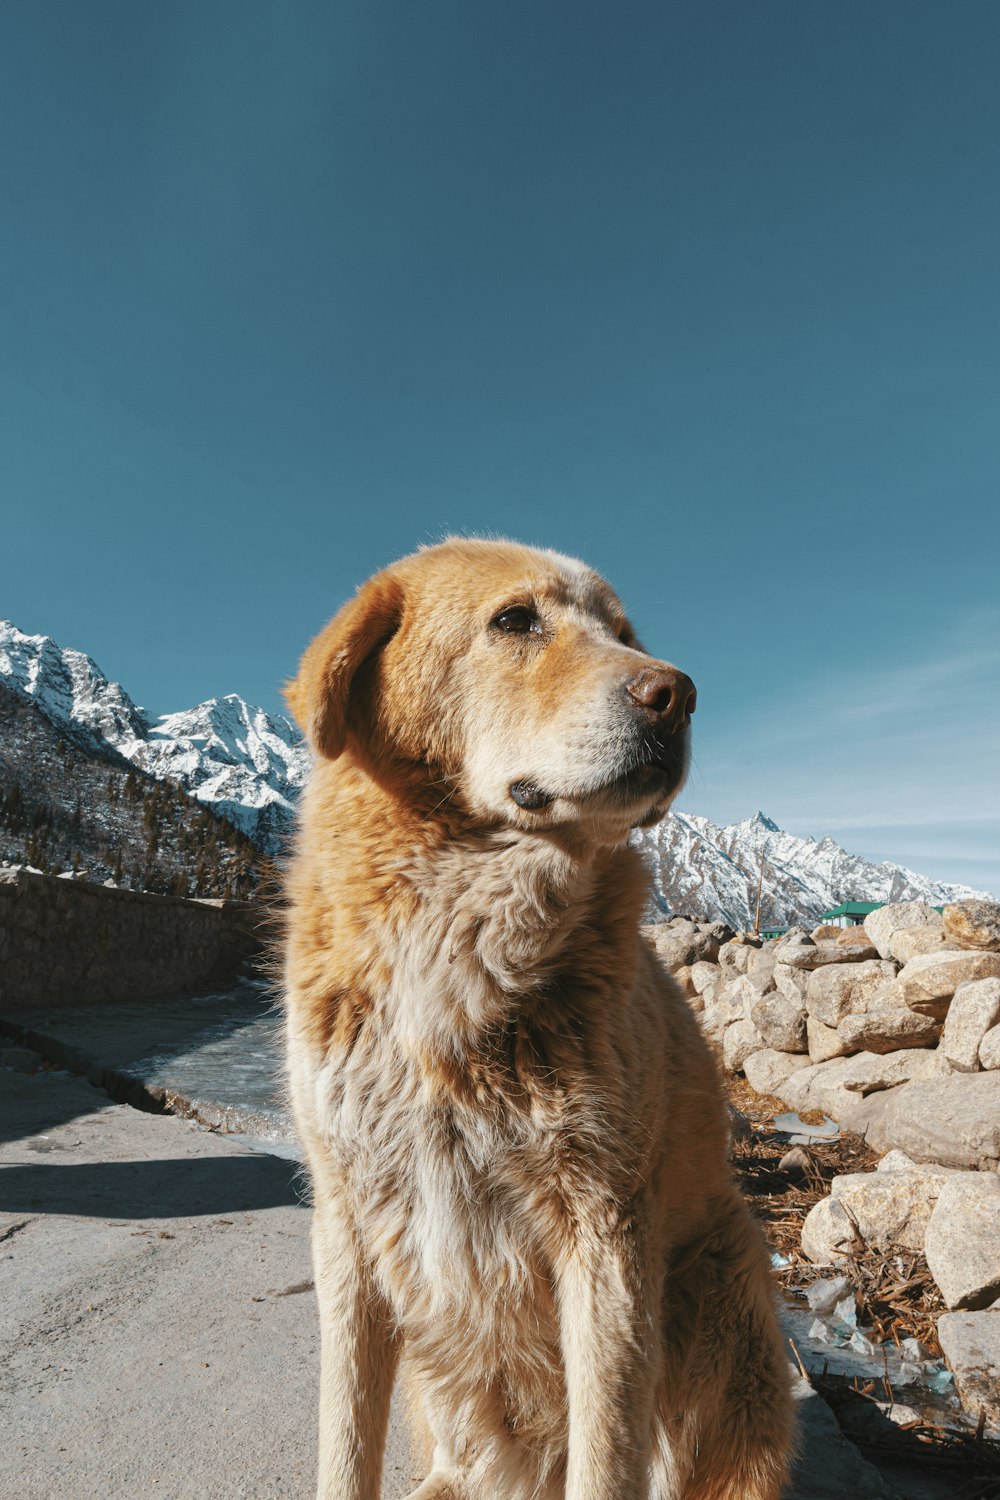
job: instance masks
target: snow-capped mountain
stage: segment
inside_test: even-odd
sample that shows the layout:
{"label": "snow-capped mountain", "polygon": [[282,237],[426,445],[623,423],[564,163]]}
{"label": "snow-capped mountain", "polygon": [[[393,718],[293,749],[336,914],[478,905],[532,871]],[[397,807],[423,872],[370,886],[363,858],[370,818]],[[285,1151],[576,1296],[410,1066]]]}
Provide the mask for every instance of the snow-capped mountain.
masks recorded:
{"label": "snow-capped mountain", "polygon": [[79,651],[60,647],[50,637],[25,635],[8,621],[0,620],[0,674],[7,686],[32,698],[52,722],[97,741],[114,746],[149,734],[149,726],[144,714],[118,684],[109,682],[90,657]]}
{"label": "snow-capped mountain", "polygon": [[312,759],[299,732],[289,719],[255,708],[233,693],[187,710],[165,715],[151,725],[145,737],[119,746],[123,754],[157,778],[178,782],[201,801],[209,803],[268,852],[275,852],[291,827],[294,801],[305,780]]}
{"label": "snow-capped mountain", "polygon": [[[265,852],[276,852],[292,822],[294,803],[308,773],[311,758],[298,730],[289,719],[252,707],[234,693],[153,720],[83,652],[61,648],[48,637],[24,635],[8,622],[0,621],[0,681],[35,702],[44,715],[70,738],[119,755],[159,780],[175,782],[241,829]],[[787,834],[761,813],[723,828],[698,815],[674,812],[656,827],[635,836],[652,864],[656,904],[662,913],[679,912],[726,920],[738,928],[752,925],[762,858],[764,867],[760,917],[766,926],[811,919],[844,900],[926,900],[934,904],[989,894],[936,882],[893,863],[874,864],[847,853],[830,837],[819,841]]]}
{"label": "snow-capped mountain", "polygon": [[234,693],[155,720],[138,707],[120,685],[109,681],[89,655],[57,645],[50,637],[25,635],[8,621],[0,621],[0,681],[33,700],[48,719],[75,741],[116,753],[158,779],[176,782],[246,833],[260,849],[274,853],[291,824],[293,803],[305,779],[311,758],[296,727],[287,718],[250,706]]}
{"label": "snow-capped mountain", "polygon": [[723,918],[738,929],[753,926],[762,863],[761,924],[779,926],[814,919],[840,903],[854,900],[880,902],[918,900],[936,904],[990,895],[961,885],[936,882],[892,862],[876,864],[846,852],[829,836],[819,841],[789,834],[760,812],[738,823],[720,828],[702,816],[674,811],[658,826],[635,835],[652,867],[656,902],[661,912]]}

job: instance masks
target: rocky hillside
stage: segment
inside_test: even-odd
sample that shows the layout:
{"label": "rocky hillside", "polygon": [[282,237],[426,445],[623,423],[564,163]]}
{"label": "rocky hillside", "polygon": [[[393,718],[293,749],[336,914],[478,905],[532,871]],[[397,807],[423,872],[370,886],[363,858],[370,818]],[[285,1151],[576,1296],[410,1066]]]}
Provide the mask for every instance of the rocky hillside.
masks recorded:
{"label": "rocky hillside", "polygon": [[60,646],[49,637],[26,635],[8,621],[0,621],[0,678],[15,694],[32,700],[63,737],[89,752],[111,750],[158,781],[176,784],[249,837],[259,849],[269,854],[277,852],[291,826],[294,801],[308,771],[309,755],[296,728],[288,719],[248,705],[235,693],[210,700],[191,709],[151,719],[119,684],[109,681],[94,661],[82,652]]}
{"label": "rocky hillside", "polygon": [[197,803],[183,788],[141,772],[108,746],[73,737],[55,725],[32,700],[0,683],[0,861],[54,873],[77,871],[98,882],[108,880],[136,890],[209,897],[248,896],[259,879],[259,854],[244,834],[210,808]]}

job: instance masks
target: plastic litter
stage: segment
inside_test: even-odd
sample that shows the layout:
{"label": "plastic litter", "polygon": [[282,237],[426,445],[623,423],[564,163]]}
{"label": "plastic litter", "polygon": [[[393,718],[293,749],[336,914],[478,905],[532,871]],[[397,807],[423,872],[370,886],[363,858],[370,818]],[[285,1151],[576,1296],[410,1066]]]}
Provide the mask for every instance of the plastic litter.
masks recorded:
{"label": "plastic litter", "polygon": [[840,1276],[831,1280],[814,1283],[805,1292],[806,1297],[817,1316],[809,1327],[808,1338],[835,1347],[849,1347],[863,1355],[875,1354],[875,1347],[858,1327],[856,1302],[847,1277]]}
{"label": "plastic litter", "polygon": [[851,1286],[847,1276],[839,1276],[833,1279],[816,1281],[805,1290],[806,1299],[813,1311],[821,1317],[829,1316]]}
{"label": "plastic litter", "polygon": [[773,1123],[775,1130],[780,1133],[789,1135],[792,1144],[807,1144],[812,1140],[835,1140],[840,1135],[840,1125],[825,1115],[820,1125],[810,1125],[801,1120],[797,1112],[791,1111],[775,1117]]}
{"label": "plastic litter", "polygon": [[857,1310],[853,1291],[838,1300],[833,1310],[832,1320],[835,1324],[839,1324],[844,1328],[852,1330],[857,1327]]}

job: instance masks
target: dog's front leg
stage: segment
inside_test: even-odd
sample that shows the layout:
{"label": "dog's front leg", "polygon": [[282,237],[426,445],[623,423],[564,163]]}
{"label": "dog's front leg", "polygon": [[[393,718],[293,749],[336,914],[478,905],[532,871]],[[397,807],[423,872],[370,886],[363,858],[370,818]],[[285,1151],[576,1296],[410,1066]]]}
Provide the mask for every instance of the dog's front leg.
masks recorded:
{"label": "dog's front leg", "polygon": [[344,1206],[334,1199],[317,1200],[313,1224],[313,1259],[321,1325],[321,1390],[320,1395],[318,1500],[378,1500],[391,1392],[398,1358],[398,1342],[389,1311],[366,1268]]}
{"label": "dog's front leg", "polygon": [[593,1240],[575,1243],[557,1270],[560,1332],[568,1400],[568,1457],[565,1500],[642,1500],[647,1494],[652,1401],[656,1374],[646,1287],[638,1246],[632,1234],[617,1235],[612,1243]]}

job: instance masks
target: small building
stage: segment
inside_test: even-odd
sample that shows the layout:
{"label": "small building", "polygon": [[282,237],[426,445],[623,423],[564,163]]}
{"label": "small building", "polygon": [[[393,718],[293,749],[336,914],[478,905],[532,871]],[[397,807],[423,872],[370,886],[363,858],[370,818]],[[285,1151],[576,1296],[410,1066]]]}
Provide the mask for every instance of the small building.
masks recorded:
{"label": "small building", "polygon": [[839,905],[820,916],[819,923],[826,925],[833,925],[846,928],[863,925],[865,918],[874,910],[884,905],[884,902],[846,902]]}

